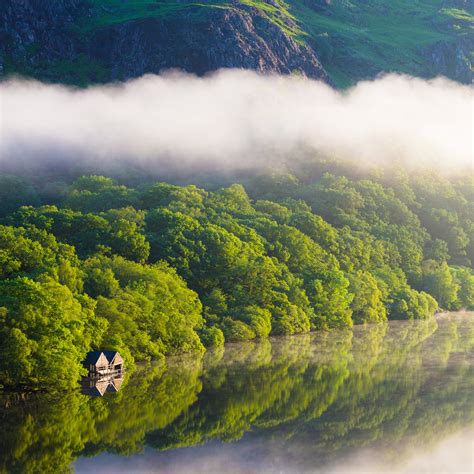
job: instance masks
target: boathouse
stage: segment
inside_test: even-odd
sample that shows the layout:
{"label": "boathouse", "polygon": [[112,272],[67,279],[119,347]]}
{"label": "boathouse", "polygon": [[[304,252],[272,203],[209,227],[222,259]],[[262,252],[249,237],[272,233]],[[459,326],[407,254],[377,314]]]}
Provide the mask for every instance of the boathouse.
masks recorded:
{"label": "boathouse", "polygon": [[89,376],[95,377],[123,371],[123,360],[118,351],[97,351],[89,352],[82,365],[89,370]]}
{"label": "boathouse", "polygon": [[102,377],[90,377],[81,379],[82,392],[83,394],[95,397],[101,397],[108,393],[114,393],[119,391],[122,385],[123,379],[123,375],[121,371],[116,373],[107,375]]}

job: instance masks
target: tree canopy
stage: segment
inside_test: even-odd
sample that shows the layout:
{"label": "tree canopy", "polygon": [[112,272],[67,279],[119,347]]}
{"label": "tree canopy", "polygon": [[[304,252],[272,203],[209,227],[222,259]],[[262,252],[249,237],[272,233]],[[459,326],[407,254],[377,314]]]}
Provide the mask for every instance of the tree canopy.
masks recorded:
{"label": "tree canopy", "polygon": [[182,352],[203,351],[204,347],[283,334],[290,334],[396,319],[427,319],[438,309],[474,309],[472,184],[464,178],[451,179],[430,175],[357,176],[334,171],[330,174],[306,168],[304,173],[268,173],[242,179],[240,183],[223,186],[218,180],[204,187],[147,181],[133,187],[104,176],[83,176],[64,186],[0,175],[0,332],[1,346],[0,383],[40,386],[52,380],[59,386],[72,386],[82,371],[80,362],[88,350],[100,348],[120,350],[129,363]]}

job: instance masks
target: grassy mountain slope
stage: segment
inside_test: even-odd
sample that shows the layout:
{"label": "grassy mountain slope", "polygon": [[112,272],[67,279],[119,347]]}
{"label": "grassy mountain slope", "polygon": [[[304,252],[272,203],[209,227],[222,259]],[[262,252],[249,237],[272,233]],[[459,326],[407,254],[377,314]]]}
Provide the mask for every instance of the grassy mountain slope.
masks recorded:
{"label": "grassy mountain slope", "polygon": [[[474,21],[472,2],[468,0],[295,0],[215,0],[185,1],[61,0],[68,15],[66,19],[57,17],[57,26],[47,26],[49,19],[42,22],[49,31],[44,41],[37,25],[20,32],[15,31],[22,23],[17,17],[9,21],[7,7],[0,14],[4,16],[2,36],[6,39],[0,49],[0,70],[4,75],[15,72],[61,82],[84,83],[123,79],[147,72],[155,72],[168,67],[177,67],[193,72],[201,73],[219,67],[241,67],[280,72],[298,71],[314,77],[324,77],[317,67],[309,68],[294,60],[299,56],[312,63],[320,62],[334,85],[345,87],[363,78],[371,78],[381,72],[396,71],[424,77],[432,77],[440,74],[465,83],[471,82],[474,45],[473,33]],[[114,68],[124,47],[124,54],[156,56],[156,61],[142,60],[141,66],[127,72],[127,64]],[[31,17],[42,13],[40,0],[28,0],[34,8],[24,13]],[[66,54],[57,54],[61,36],[73,44]],[[199,65],[188,61],[187,55],[199,55]],[[184,43],[184,51],[173,51],[173,44]],[[250,51],[256,56],[254,61],[245,61]],[[105,57],[108,50],[117,52],[117,57]],[[130,38],[134,43],[127,48],[123,45]],[[56,27],[58,39],[52,40]],[[103,53],[95,54],[102,47]]]}
{"label": "grassy mountain slope", "polygon": [[[398,0],[390,2],[383,0],[352,1],[346,0],[287,0],[277,0],[270,3],[260,0],[244,0],[239,2],[262,11],[269,19],[286,33],[314,48],[334,83],[344,87],[358,79],[367,77],[383,71],[394,71],[424,76],[434,73],[430,65],[429,50],[440,43],[455,44],[468,39],[474,28],[474,16],[454,3],[450,5],[444,0]],[[208,8],[231,8],[226,0],[194,2],[160,2],[145,0],[125,3],[120,0],[93,0],[96,15],[86,21],[86,28],[91,29],[148,17],[173,15],[176,11],[187,8],[196,9],[196,14],[205,15]],[[474,53],[471,48],[469,60],[473,61]],[[287,24],[294,21],[295,25]]]}
{"label": "grassy mountain slope", "polygon": [[474,23],[474,17],[464,10],[452,8],[443,8],[443,0],[400,0],[388,2],[381,0],[358,1],[336,0],[319,11],[314,9],[314,3],[306,0],[291,0],[292,10],[308,37],[307,41],[313,44],[333,80],[341,85],[350,83],[359,78],[363,78],[382,71],[395,71],[409,73],[415,75],[428,76],[435,72],[431,64],[429,50],[440,43],[455,44],[470,36]]}

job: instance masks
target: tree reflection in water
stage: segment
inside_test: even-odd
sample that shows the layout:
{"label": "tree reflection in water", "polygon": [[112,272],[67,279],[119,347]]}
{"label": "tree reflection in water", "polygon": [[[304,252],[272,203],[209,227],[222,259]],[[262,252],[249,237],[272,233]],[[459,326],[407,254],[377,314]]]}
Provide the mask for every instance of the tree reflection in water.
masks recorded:
{"label": "tree reflection in water", "polygon": [[20,401],[5,395],[1,413],[0,450],[0,472],[65,472],[75,459],[104,452],[128,455],[141,452],[146,445],[161,451],[203,444],[215,439],[223,441],[239,440],[244,436],[269,457],[303,471],[311,468],[316,462],[320,466],[360,447],[381,447],[399,457],[402,446],[431,443],[474,422],[474,314],[453,314],[428,321],[394,322],[384,325],[356,327],[352,330],[279,338],[254,343],[230,344],[223,349],[200,356],[176,357],[155,365],[139,368],[132,374],[126,374],[120,391],[100,397],[89,397],[77,391],[58,394],[39,394]]}

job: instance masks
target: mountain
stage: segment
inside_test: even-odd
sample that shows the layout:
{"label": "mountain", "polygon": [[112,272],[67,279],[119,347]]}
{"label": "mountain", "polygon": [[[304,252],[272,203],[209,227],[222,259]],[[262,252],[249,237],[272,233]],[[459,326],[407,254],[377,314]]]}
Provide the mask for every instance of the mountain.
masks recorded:
{"label": "mountain", "polygon": [[401,72],[423,77],[443,75],[462,83],[471,83],[474,45],[474,0],[306,0],[202,0],[198,2],[180,0],[170,1],[142,0],[2,0],[0,8],[0,77],[18,74],[43,80],[81,85],[127,79],[168,69],[176,68],[201,75],[223,67],[243,68],[287,74],[296,73],[324,80],[339,87],[346,87],[361,79],[372,78],[382,72]]}

